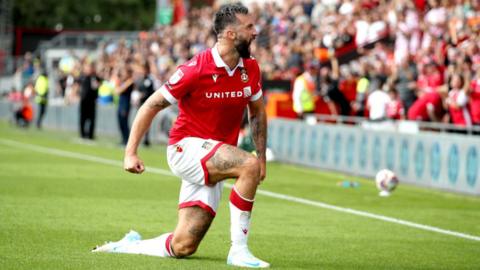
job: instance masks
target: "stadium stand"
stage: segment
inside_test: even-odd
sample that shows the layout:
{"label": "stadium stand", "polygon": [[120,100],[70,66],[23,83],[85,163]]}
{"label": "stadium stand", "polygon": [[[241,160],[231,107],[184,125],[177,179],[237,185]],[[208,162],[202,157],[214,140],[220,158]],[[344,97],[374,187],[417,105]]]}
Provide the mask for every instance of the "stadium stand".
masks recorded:
{"label": "stadium stand", "polygon": [[[252,49],[263,71],[265,85],[283,85],[270,89],[266,88],[269,115],[294,117],[289,84],[302,71],[303,63],[316,59],[321,66],[319,78],[331,76],[330,59],[335,56],[341,64],[338,87],[350,104],[349,115],[368,118],[369,114],[367,103],[369,93],[379,90],[396,92],[398,96],[389,105],[390,110],[399,110],[393,118],[445,123],[467,128],[480,124],[480,55],[479,40],[480,16],[478,1],[379,1],[375,0],[337,1],[266,1],[261,5],[253,3],[251,8],[258,18],[258,37]],[[115,38],[87,35],[86,41],[70,41],[81,34],[63,34],[55,41],[41,47],[39,55],[44,62],[49,48],[82,48],[87,50],[71,50],[49,65],[49,72],[59,83],[54,85],[57,91],[51,91],[54,96],[63,98],[67,104],[78,102],[78,85],[76,81],[84,62],[94,61],[105,86],[114,87],[119,83],[119,71],[129,66],[136,74],[146,63],[150,68],[151,74],[157,87],[167,79],[177,65],[184,62],[192,55],[212,45],[216,41],[211,29],[212,6],[191,10],[185,19],[176,24],[138,33],[121,33]],[[40,63],[28,53],[16,73],[17,86],[23,88],[30,79],[38,75]],[[319,85],[317,89],[317,114],[333,114],[327,107],[326,94]],[[450,82],[455,74],[461,74],[454,85]],[[338,103],[336,113],[343,114]],[[431,102],[432,98],[441,102]]]}

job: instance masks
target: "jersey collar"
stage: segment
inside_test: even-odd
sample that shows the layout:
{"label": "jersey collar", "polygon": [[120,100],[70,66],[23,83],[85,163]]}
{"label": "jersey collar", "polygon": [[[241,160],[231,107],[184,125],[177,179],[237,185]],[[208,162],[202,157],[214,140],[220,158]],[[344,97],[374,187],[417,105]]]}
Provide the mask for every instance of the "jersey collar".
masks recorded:
{"label": "jersey collar", "polygon": [[227,72],[230,77],[233,76],[233,75],[235,71],[238,67],[244,67],[243,59],[240,56],[239,61],[236,66],[232,69],[229,68],[229,67],[223,60],[219,54],[217,47],[217,45],[215,45],[211,50],[214,61],[216,66],[220,68],[223,67],[225,68]]}

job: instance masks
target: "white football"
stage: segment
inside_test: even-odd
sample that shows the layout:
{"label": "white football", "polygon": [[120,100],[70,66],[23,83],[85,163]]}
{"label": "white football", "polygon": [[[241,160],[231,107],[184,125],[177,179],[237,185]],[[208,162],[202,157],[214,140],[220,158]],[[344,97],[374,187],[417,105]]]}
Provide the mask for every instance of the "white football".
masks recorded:
{"label": "white football", "polygon": [[267,148],[266,151],[266,161],[268,162],[275,161],[275,157],[273,151],[269,148]]}
{"label": "white football", "polygon": [[395,190],[399,183],[399,181],[395,174],[395,173],[390,170],[386,169],[382,169],[384,170],[381,170],[377,173],[375,178],[377,187],[380,191],[380,196],[389,196],[391,192]]}

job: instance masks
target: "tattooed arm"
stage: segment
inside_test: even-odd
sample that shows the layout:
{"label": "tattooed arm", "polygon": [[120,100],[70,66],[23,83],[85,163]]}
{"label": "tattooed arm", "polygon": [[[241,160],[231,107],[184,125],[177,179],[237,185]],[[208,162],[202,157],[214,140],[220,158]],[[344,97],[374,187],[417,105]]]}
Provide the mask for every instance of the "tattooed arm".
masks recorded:
{"label": "tattooed arm", "polygon": [[249,103],[249,120],[253,138],[256,148],[257,155],[261,163],[261,172],[260,176],[262,181],[266,175],[266,150],[267,130],[267,126],[266,113],[263,99],[261,98],[255,101]]}
{"label": "tattooed arm", "polygon": [[150,126],[153,119],[158,112],[165,108],[169,106],[170,104],[163,96],[160,91],[157,91],[153,94],[152,94],[140,108],[137,113],[133,122],[127,145],[125,149],[124,165],[124,169],[132,173],[142,173],[144,170],[144,166],[142,161],[138,158],[137,154],[137,150],[140,143],[146,132]]}

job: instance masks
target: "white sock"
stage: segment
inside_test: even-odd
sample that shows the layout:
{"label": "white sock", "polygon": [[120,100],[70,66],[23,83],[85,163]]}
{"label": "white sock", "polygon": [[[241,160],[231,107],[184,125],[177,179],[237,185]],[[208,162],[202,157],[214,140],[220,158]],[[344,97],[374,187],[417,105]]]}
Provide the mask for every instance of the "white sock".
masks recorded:
{"label": "white sock", "polygon": [[173,233],[166,233],[152,239],[142,240],[135,241],[128,245],[122,246],[121,251],[123,253],[136,254],[140,254],[153,256],[168,257],[172,257],[174,256],[172,251],[170,243],[173,236]]}
{"label": "white sock", "polygon": [[231,192],[229,207],[230,205],[231,228],[231,233],[232,249],[237,250],[242,249],[247,247],[248,236],[250,228],[251,212],[253,205],[254,200],[249,200],[241,196],[234,187]]}

